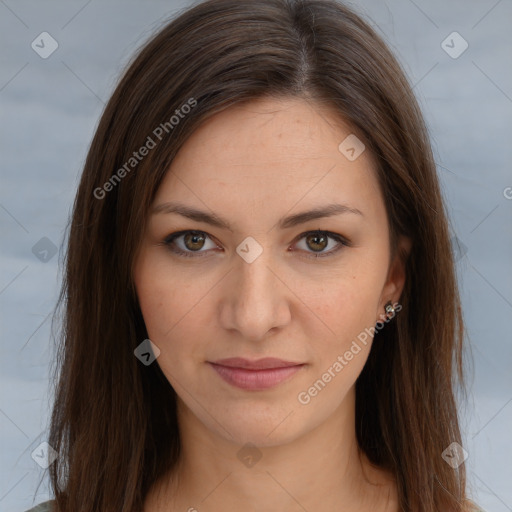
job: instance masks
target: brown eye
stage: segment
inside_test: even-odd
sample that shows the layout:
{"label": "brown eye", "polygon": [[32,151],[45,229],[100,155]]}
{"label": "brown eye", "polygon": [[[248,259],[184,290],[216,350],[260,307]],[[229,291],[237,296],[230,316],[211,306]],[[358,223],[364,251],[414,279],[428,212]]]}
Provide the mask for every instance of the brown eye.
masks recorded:
{"label": "brown eye", "polygon": [[[306,252],[306,257],[313,258],[328,257],[333,255],[345,247],[350,247],[351,245],[350,241],[340,235],[325,231],[318,230],[304,233],[299,237],[299,242],[306,246],[301,248],[301,252]],[[329,250],[324,250],[331,245],[331,241],[335,242]]]}
{"label": "brown eye", "polygon": [[328,243],[328,237],[321,233],[317,234],[311,234],[306,237],[306,242],[310,248],[316,252],[319,252],[324,250]]}
{"label": "brown eye", "polygon": [[205,238],[202,233],[188,233],[183,236],[183,241],[186,248],[192,251],[196,251],[202,248],[204,244]]}
{"label": "brown eye", "polygon": [[[212,249],[219,249],[219,245],[215,244],[209,235],[201,231],[188,230],[171,234],[163,241],[163,245],[168,246],[171,251],[181,256],[190,257],[197,257],[208,256]],[[299,237],[299,241],[295,245],[302,243],[306,246],[299,249],[301,253],[306,253],[305,257],[314,258],[327,257],[333,255],[345,247],[351,247],[351,242],[340,235],[330,232],[317,230],[304,233]],[[328,250],[324,250],[331,245],[335,245]],[[210,241],[211,247],[207,246],[208,241]]]}
{"label": "brown eye", "polygon": [[[208,255],[208,249],[214,249],[218,247],[210,238],[206,233],[199,231],[192,231],[188,230],[171,234],[163,241],[164,245],[168,246],[171,251],[179,255],[187,257],[200,257]],[[210,240],[211,248],[204,244],[209,240]],[[205,248],[206,247],[206,250],[201,250]]]}

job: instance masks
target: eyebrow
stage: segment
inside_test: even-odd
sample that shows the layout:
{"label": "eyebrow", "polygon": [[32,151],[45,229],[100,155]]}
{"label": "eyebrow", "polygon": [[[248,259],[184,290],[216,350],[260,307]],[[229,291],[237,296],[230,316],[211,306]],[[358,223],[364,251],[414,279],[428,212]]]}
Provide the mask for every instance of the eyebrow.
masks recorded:
{"label": "eyebrow", "polygon": [[[154,207],[151,212],[153,214],[170,214],[174,213],[195,221],[209,224],[216,227],[233,231],[232,225],[226,220],[213,213],[208,213],[178,202],[165,202]],[[305,223],[309,221],[347,213],[358,215],[364,217],[363,213],[359,209],[350,207],[343,204],[331,204],[282,218],[278,223],[279,229],[287,229]]]}

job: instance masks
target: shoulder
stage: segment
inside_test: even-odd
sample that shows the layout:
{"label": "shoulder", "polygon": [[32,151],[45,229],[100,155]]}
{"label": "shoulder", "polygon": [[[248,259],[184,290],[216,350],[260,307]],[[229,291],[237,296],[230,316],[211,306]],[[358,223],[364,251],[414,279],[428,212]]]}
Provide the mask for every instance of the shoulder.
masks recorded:
{"label": "shoulder", "polygon": [[54,508],[53,509],[54,500],[48,500],[50,501],[43,502],[28,510],[25,512],[53,512]]}

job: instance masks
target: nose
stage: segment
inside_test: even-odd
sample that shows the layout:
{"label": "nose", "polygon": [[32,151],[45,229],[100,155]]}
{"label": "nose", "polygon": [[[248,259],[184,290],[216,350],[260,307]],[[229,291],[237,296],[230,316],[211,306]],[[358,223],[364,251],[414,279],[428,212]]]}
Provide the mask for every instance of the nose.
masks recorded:
{"label": "nose", "polygon": [[259,341],[264,339],[269,331],[276,330],[285,326],[290,322],[291,316],[289,301],[293,293],[286,285],[286,281],[273,263],[269,250],[265,250],[250,264],[241,257],[234,261],[234,268],[229,272],[222,297],[221,310],[221,324],[225,329],[238,331],[240,337],[252,341]]}

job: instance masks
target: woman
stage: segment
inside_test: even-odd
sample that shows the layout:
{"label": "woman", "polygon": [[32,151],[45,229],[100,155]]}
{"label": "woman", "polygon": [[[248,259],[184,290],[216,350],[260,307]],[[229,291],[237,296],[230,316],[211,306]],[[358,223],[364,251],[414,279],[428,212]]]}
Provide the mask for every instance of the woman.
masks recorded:
{"label": "woman", "polygon": [[146,43],[127,70],[106,108],[90,148],[75,203],[69,238],[66,273],[60,302],[66,309],[49,443],[60,454],[49,470],[55,498],[40,510],[137,512],[242,510],[431,512],[476,510],[467,498],[463,452],[454,392],[456,378],[462,383],[463,325],[446,216],[424,120],[399,64],[376,33],[350,9],[332,0],[209,0],[184,12]]}

